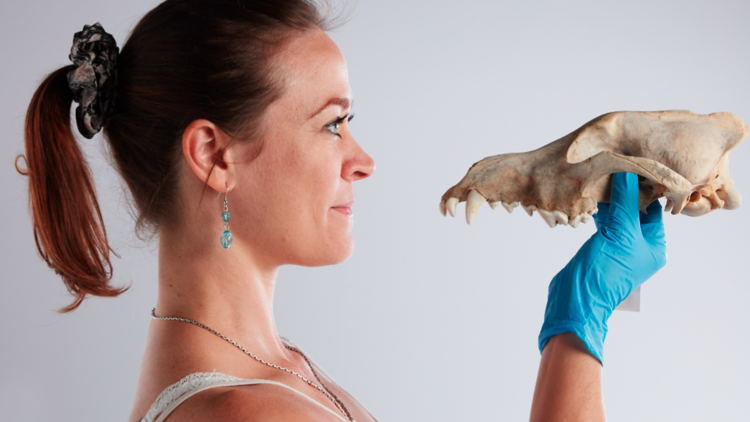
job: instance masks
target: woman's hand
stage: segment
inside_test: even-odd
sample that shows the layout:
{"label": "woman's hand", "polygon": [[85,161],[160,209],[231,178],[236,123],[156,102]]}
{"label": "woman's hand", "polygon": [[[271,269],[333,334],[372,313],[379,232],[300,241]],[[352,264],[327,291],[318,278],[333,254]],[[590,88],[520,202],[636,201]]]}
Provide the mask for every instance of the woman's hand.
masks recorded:
{"label": "woman's hand", "polygon": [[539,347],[541,352],[551,336],[566,332],[573,332],[583,341],[587,348],[598,360],[602,362],[603,344],[607,331],[607,320],[617,305],[639,286],[666,264],[666,246],[661,205],[655,200],[647,209],[647,214],[640,213],[638,207],[639,192],[637,175],[628,173],[618,173],[613,176],[610,204],[599,203],[599,212],[593,216],[598,230],[582,247],[562,271],[555,276],[550,285],[544,323],[539,338]]}
{"label": "woman's hand", "polygon": [[531,412],[531,421],[606,421],[602,392],[601,371],[603,344],[607,331],[607,320],[617,305],[639,286],[666,264],[666,244],[660,204],[656,201],[647,208],[647,214],[640,213],[638,207],[639,192],[637,175],[619,172],[613,176],[610,204],[599,203],[599,213],[594,216],[598,230],[583,246],[563,270],[554,277],[550,285],[544,323],[539,338],[539,346],[542,356]]}

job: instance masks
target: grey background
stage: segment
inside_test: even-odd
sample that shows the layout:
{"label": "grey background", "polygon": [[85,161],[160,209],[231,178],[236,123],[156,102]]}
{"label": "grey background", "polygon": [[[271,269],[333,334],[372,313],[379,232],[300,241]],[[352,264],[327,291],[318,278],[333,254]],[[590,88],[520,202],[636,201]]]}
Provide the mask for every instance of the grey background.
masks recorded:
{"label": "grey background", "polygon": [[[743,1],[600,1],[542,2],[361,0],[350,23],[332,34],[347,58],[356,102],[353,134],[378,163],[374,177],[357,184],[355,256],[340,266],[321,268],[282,268],[278,281],[276,311],[280,332],[302,346],[382,421],[527,420],[539,359],[536,340],[542,320],[548,282],[593,231],[593,225],[548,229],[540,218],[483,207],[471,228],[463,222],[463,207],[454,221],[438,214],[438,199],[479,158],[500,153],[534,149],[566,134],[597,115],[616,110],[688,109],[703,113],[729,110],[749,121],[750,3]],[[73,33],[99,20],[122,46],[130,29],[156,2],[152,0],[3,1],[0,7],[0,41],[3,57],[0,72],[0,207],[2,225],[0,303],[0,419],[18,421],[54,420],[63,421],[124,420],[130,411],[150,310],[156,301],[156,247],[135,240],[119,180],[102,155],[101,138],[82,142],[93,168],[110,240],[122,258],[114,260],[115,280],[133,287],[118,299],[91,299],[69,316],[53,312],[70,301],[60,281],[36,255],[27,205],[27,181],[15,173],[12,159],[23,150],[23,119],[32,93],[46,73],[66,64]],[[745,421],[750,410],[747,256],[750,234],[747,205],[735,211],[719,211],[700,218],[666,215],[670,263],[643,287],[641,313],[616,312],[605,347],[605,397],[610,421]],[[750,196],[750,145],[738,146],[731,159],[731,173],[739,189]]]}

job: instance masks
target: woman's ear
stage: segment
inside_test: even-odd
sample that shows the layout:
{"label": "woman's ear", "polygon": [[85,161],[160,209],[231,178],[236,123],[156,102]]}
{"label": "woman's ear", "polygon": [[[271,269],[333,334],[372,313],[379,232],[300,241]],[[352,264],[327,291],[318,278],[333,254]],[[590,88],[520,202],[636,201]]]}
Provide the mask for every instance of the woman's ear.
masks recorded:
{"label": "woman's ear", "polygon": [[200,119],[194,121],[185,129],[182,139],[182,150],[190,168],[197,177],[217,192],[224,192],[233,188],[234,168],[230,163],[234,160],[229,159],[230,154],[228,148],[232,140],[224,131],[208,120]]}

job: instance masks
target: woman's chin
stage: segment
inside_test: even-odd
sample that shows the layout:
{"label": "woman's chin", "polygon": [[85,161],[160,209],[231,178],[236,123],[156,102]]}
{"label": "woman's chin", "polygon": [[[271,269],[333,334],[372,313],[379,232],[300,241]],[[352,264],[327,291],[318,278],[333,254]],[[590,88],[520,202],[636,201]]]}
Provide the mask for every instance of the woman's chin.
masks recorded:
{"label": "woman's chin", "polygon": [[339,264],[347,260],[354,253],[354,241],[350,235],[346,240],[343,240],[329,243],[325,245],[321,245],[317,251],[306,259],[304,264],[300,265],[311,267],[327,266]]}

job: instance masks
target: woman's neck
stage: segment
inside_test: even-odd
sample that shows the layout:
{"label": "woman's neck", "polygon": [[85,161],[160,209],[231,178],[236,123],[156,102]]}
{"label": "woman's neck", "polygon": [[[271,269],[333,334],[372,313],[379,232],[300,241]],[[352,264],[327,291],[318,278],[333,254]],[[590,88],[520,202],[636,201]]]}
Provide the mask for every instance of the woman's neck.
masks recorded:
{"label": "woman's neck", "polygon": [[243,245],[235,243],[231,249],[223,249],[219,244],[219,236],[202,235],[200,239],[185,239],[183,235],[164,230],[160,236],[159,259],[159,291],[156,309],[157,316],[174,316],[192,319],[214,329],[242,345],[266,356],[286,354],[277,332],[273,312],[273,302],[275,283],[278,267],[264,265],[252,259],[252,255],[241,249]]}

